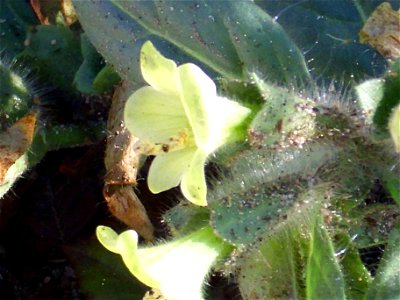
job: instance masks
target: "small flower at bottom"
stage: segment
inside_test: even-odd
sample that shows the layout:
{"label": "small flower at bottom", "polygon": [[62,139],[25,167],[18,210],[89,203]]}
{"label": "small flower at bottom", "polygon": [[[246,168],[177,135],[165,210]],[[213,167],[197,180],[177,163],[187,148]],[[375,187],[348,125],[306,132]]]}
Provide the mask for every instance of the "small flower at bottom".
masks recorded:
{"label": "small flower at bottom", "polygon": [[207,189],[204,172],[204,167],[208,156],[221,146],[234,138],[237,128],[250,114],[250,110],[231,100],[217,96],[215,83],[196,65],[189,63],[178,67],[175,62],[162,56],[150,41],[143,44],[140,57],[142,76],[149,85],[141,88],[131,95],[127,102],[124,113],[126,126],[132,134],[140,138],[142,142],[152,145],[161,145],[160,150],[149,169],[148,183],[150,190],[154,193],[159,193],[181,184],[181,191],[187,199],[195,204],[203,206],[207,205],[206,196]]}
{"label": "small flower at bottom", "polygon": [[202,292],[204,281],[212,266],[218,258],[229,254],[233,250],[232,246],[224,242],[214,234],[212,228],[209,226],[204,227],[188,235],[164,244],[151,247],[142,248],[138,249],[138,236],[136,232],[132,230],[125,231],[119,235],[109,227],[103,226],[98,226],[96,232],[99,241],[110,251],[121,255],[124,262],[127,267],[134,276],[145,284],[155,289],[159,289],[166,298],[170,300],[198,300],[203,299]]}

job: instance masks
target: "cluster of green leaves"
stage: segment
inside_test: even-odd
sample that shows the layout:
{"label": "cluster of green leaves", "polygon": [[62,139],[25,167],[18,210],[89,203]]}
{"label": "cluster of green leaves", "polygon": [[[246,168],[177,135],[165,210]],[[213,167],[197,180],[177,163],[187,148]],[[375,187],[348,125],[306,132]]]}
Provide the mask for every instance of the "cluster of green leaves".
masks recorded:
{"label": "cluster of green leaves", "polygon": [[[180,62],[194,61],[205,68],[213,77],[224,76],[224,80],[219,81],[221,91],[258,110],[257,97],[271,102],[255,118],[252,125],[257,131],[272,133],[255,142],[271,145],[280,139],[276,124],[285,125],[284,130],[289,132],[302,123],[312,122],[312,118],[304,112],[297,125],[292,123],[298,102],[286,91],[264,82],[265,80],[290,87],[309,86],[311,82],[351,82],[352,86],[359,84],[357,91],[362,108],[369,112],[366,122],[373,131],[369,138],[383,141],[388,137],[386,126],[389,112],[398,102],[399,72],[395,70],[384,78],[387,67],[385,59],[372,49],[357,42],[359,32],[365,19],[381,1],[343,1],[337,2],[312,1],[200,2],[143,1],[137,2],[112,0],[94,3],[75,1],[78,16],[87,35],[102,55],[115,66],[121,77],[130,80],[140,80],[138,64],[139,49],[144,41],[150,39],[164,55]],[[239,256],[230,270],[235,273],[244,298],[285,298],[376,299],[377,295],[383,299],[388,299],[398,294],[398,271],[394,270],[400,250],[394,241],[398,238],[398,189],[397,170],[380,172],[384,163],[375,159],[382,149],[377,150],[365,158],[356,158],[373,175],[363,175],[358,166],[333,167],[335,176],[341,176],[342,172],[355,172],[355,184],[349,176],[344,176],[340,183],[347,192],[331,201],[326,218],[334,220],[323,222],[320,206],[302,208],[302,214],[298,214],[288,207],[279,207],[279,213],[274,216],[274,208],[283,194],[300,193],[302,199],[322,205],[328,188],[300,192],[292,189],[284,190],[279,164],[283,162],[282,172],[302,173],[306,161],[316,168],[329,160],[329,155],[336,157],[329,142],[318,147],[308,146],[316,153],[321,153],[321,157],[292,153],[299,161],[287,159],[284,154],[277,153],[265,166],[277,169],[269,172],[257,169],[257,164],[266,162],[264,157],[247,168],[249,176],[257,176],[257,172],[266,172],[258,185],[272,182],[270,188],[254,185],[252,190],[247,190],[250,180],[243,179],[242,200],[236,203],[233,184],[241,184],[226,177],[210,195],[220,202],[209,199],[211,208],[199,209],[185,205],[174,208],[166,216],[175,235],[180,235],[199,224],[210,221],[216,233],[243,250]],[[361,261],[359,251],[378,244],[387,246],[386,251],[374,280]],[[397,205],[386,202],[363,206],[374,177],[380,178]],[[363,155],[356,152],[370,149],[348,144],[338,152],[350,153],[339,158],[343,160]],[[321,117],[320,124],[339,126],[343,121],[337,116],[326,120]],[[381,224],[389,214],[392,218],[383,231],[368,221],[372,219]],[[274,186],[283,189],[272,198],[265,198]],[[340,105],[342,94],[326,100]],[[262,80],[254,87],[251,76],[253,72]],[[270,230],[259,230],[269,219],[274,219],[273,225],[266,225]],[[314,98],[325,97],[325,92],[305,94]],[[262,204],[253,209],[251,202],[260,199]],[[231,157],[232,151],[226,150],[222,155]],[[325,176],[326,184],[336,178]],[[376,77],[369,82],[361,82],[369,77]],[[244,204],[243,197],[250,200]],[[378,232],[371,237],[371,231]],[[272,208],[269,212],[264,206]],[[218,163],[229,161],[222,159]],[[278,172],[281,176],[274,178]]]}
{"label": "cluster of green leaves", "polygon": [[[1,20],[0,27],[10,55],[38,70],[38,75],[64,91],[97,94],[107,90],[117,77],[113,71],[127,81],[140,81],[139,54],[142,44],[150,39],[164,55],[180,63],[195,62],[215,78],[221,76],[220,90],[256,110],[261,110],[251,125],[257,132],[274,134],[249,137],[253,146],[272,145],[279,139],[282,128],[291,132],[291,113],[301,117],[299,123],[309,122],[309,114],[296,114],[295,105],[309,97],[323,97],[317,85],[323,83],[358,85],[357,92],[362,108],[370,112],[366,123],[372,131],[366,140],[387,143],[387,120],[391,110],[400,100],[398,96],[400,74],[395,63],[390,74],[385,59],[372,49],[357,42],[359,32],[365,19],[381,1],[344,0],[340,1],[202,1],[73,1],[85,34],[79,34],[79,29],[60,25],[38,26],[26,2],[6,0],[0,3]],[[337,175],[348,172],[339,183],[347,189],[329,202],[325,223],[321,214],[328,187],[322,184],[315,190],[306,189],[303,181],[297,186],[293,178],[284,183],[278,175],[279,163],[272,175],[257,166],[257,159],[262,159],[263,165],[271,167],[272,162],[282,162],[284,172],[294,167],[288,176],[305,173],[305,162],[315,163],[315,169],[327,161],[332,162],[329,143],[318,145],[321,156],[310,158],[302,152],[285,153],[305,161],[299,163],[267,148],[267,155],[250,150],[251,155],[257,156],[245,170],[260,173],[262,179],[250,183],[256,186],[247,190],[249,182],[243,181],[244,192],[240,195],[240,182],[226,178],[220,183],[221,191],[216,188],[209,208],[178,206],[165,215],[176,235],[181,235],[211,222],[216,233],[240,249],[223,269],[235,274],[243,297],[247,299],[270,298],[391,299],[400,294],[398,283],[400,275],[396,267],[399,263],[399,191],[398,164],[389,171],[382,171],[381,159],[376,161],[380,148],[371,150],[362,142],[354,140],[338,150],[351,153],[341,157],[342,161],[356,157],[361,166],[345,165],[337,170],[331,165],[325,172]],[[358,251],[382,244],[387,248],[373,279],[362,262]],[[374,176],[379,178],[395,203],[387,202],[363,205]],[[241,145],[234,149],[224,149],[218,162],[221,168],[236,168],[226,164],[234,152],[239,158],[235,175],[243,171],[240,161],[246,160],[248,154]],[[302,203],[316,203],[316,205],[296,207],[297,202],[287,202],[288,207],[276,205],[276,200],[291,193],[302,199]],[[237,195],[247,197],[245,202],[232,200],[228,192],[234,182],[238,187]],[[318,92],[299,97],[290,90],[311,87]],[[336,118],[319,120],[320,124],[339,124],[341,115]],[[269,193],[275,188],[283,189],[272,198]],[[363,147],[370,156],[355,153]],[[257,217],[268,223],[267,230],[260,230],[263,223]],[[273,116],[272,120],[263,117],[263,110]],[[252,199],[261,200],[261,207],[251,203]],[[329,174],[324,174],[325,184],[331,183]],[[269,205],[276,209],[265,214]],[[234,218],[244,211],[239,222]],[[254,74],[261,79],[254,84]],[[351,174],[356,182],[350,191],[352,180]],[[356,173],[365,167],[366,173]],[[113,66],[105,65],[103,58]],[[287,111],[281,108],[289,103]]]}
{"label": "cluster of green leaves", "polygon": [[[380,148],[371,156],[366,155],[371,149],[351,143],[336,147],[335,142],[309,146],[311,151],[322,155],[309,158],[305,151],[279,154],[268,148],[261,158],[258,153],[249,167],[249,157],[240,153],[247,168],[239,166],[227,168],[242,180],[242,189],[233,187],[241,184],[235,177],[224,177],[211,194],[210,207],[205,209],[182,205],[169,211],[166,216],[174,235],[181,235],[200,224],[210,221],[216,233],[243,250],[229,271],[235,272],[243,298],[289,298],[372,299],[377,295],[387,300],[399,293],[398,271],[394,270],[400,248],[393,242],[398,237],[398,189],[397,169],[389,172],[387,162],[371,161],[386,151]],[[319,1],[279,1],[179,2],[164,1],[130,2],[113,0],[94,3],[75,1],[80,21],[90,39],[102,55],[115,66],[121,77],[131,80],[141,79],[138,70],[139,49],[145,40],[150,39],[163,54],[180,62],[193,61],[201,65],[214,77],[223,76],[224,80],[219,81],[221,91],[256,109],[261,106],[253,99],[259,97],[269,102],[253,120],[252,128],[268,134],[260,139],[256,135],[255,142],[258,147],[272,145],[280,139],[279,125],[290,131],[302,124],[313,121],[309,114],[295,111],[300,100],[291,100],[290,93],[263,81],[299,87],[310,83],[312,77],[320,82],[337,82],[338,77],[357,85],[369,77],[383,76],[387,67],[384,58],[368,47],[357,42],[359,32],[365,19],[380,1],[361,2],[357,1],[323,2]],[[385,130],[389,113],[394,105],[398,104],[399,72],[393,71],[390,75],[360,84],[357,91],[361,107],[370,113],[366,123],[374,131]],[[286,186],[283,173],[302,174],[307,170],[318,168],[334,157],[341,161],[355,159],[355,164],[333,165],[323,176],[326,184],[337,181],[344,172],[349,173],[340,180],[341,193],[329,202],[326,218],[334,220],[324,222],[321,211],[328,188],[323,185],[315,190],[308,190],[291,179]],[[388,246],[374,280],[361,261],[359,250],[379,244]],[[362,207],[374,178],[380,179],[397,203],[376,203]],[[282,196],[300,193],[303,202],[315,205],[296,207],[300,202],[288,202],[281,207]],[[342,124],[339,117],[321,117],[318,122],[326,127]],[[393,217],[385,229],[379,231],[369,220],[385,223],[389,215]],[[324,98],[326,91],[302,95],[305,103],[307,97]],[[329,95],[325,101],[340,105],[344,103]],[[253,71],[262,80],[254,87]],[[363,168],[370,171],[352,178]],[[384,141],[385,136],[373,134],[374,138]],[[334,148],[347,155],[337,157]],[[232,150],[222,153],[232,158]],[[238,193],[240,199],[236,203],[234,191]],[[252,179],[245,176],[258,176],[263,179]],[[270,194],[274,187],[281,190]],[[296,159],[287,159],[291,154]],[[219,163],[229,161],[223,158]]]}
{"label": "cluster of green leaves", "polygon": [[20,64],[31,72],[35,71],[35,77],[39,77],[47,86],[51,85],[68,93],[77,92],[94,95],[98,95],[111,90],[113,86],[119,79],[110,66],[104,64],[104,60],[97,52],[88,40],[85,34],[81,34],[74,24],[68,26],[61,20],[51,25],[40,25],[29,4],[25,1],[7,1],[1,1],[0,14],[1,19],[0,28],[2,35],[2,55],[7,61],[12,58]]}
{"label": "cluster of green leaves", "polygon": [[[34,134],[32,143],[7,171],[5,178],[0,185],[0,202],[6,193],[10,193],[16,181],[28,170],[41,161],[48,151],[84,145],[101,141],[105,136],[106,121],[96,116],[86,119],[85,112],[74,111],[80,118],[72,118],[68,115],[72,107],[79,109],[84,101],[99,100],[102,94],[112,92],[120,77],[95,49],[77,22],[71,25],[66,24],[59,10],[53,12],[58,18],[52,18],[49,25],[40,24],[32,8],[32,2],[21,0],[0,0],[0,135],[7,134],[7,130],[16,122],[30,112],[35,114]],[[145,288],[139,283],[132,285],[132,277],[125,272],[125,267],[117,258],[105,252],[99,243],[93,240],[88,242],[83,241],[77,246],[71,246],[65,249],[76,268],[82,292],[87,296],[99,299],[124,299],[128,293],[137,298],[144,294]],[[47,6],[59,9],[60,1],[41,1],[42,9],[46,12]],[[9,213],[4,206],[0,213],[0,218]],[[7,149],[8,145],[1,139],[1,146]],[[115,285],[121,286],[120,293],[116,293]],[[6,136],[11,141],[16,139],[12,136]],[[103,109],[108,104],[100,104]]]}
{"label": "cluster of green leaves", "polygon": [[113,89],[114,85],[119,81],[119,77],[110,66],[106,65],[104,60],[77,26],[67,26],[62,19],[57,19],[54,24],[46,25],[39,24],[30,4],[25,1],[11,1],[7,0],[0,3],[1,60],[0,67],[0,78],[1,82],[0,91],[0,128],[4,130],[10,127],[19,119],[28,113],[35,112],[37,120],[34,138],[32,144],[24,155],[23,163],[15,164],[10,173],[9,180],[0,186],[0,197],[4,194],[24,171],[38,162],[48,151],[65,147],[84,145],[92,141],[97,141],[104,137],[105,122],[101,120],[94,120],[87,122],[75,122],[63,116],[63,100],[77,98],[80,93],[89,96],[100,95]]}
{"label": "cluster of green leaves", "polygon": [[[369,138],[383,141],[388,137],[386,126],[389,112],[398,102],[399,72],[395,70],[384,78],[387,67],[385,59],[368,46],[358,43],[358,33],[367,17],[381,1],[341,1],[255,1],[204,2],[138,1],[133,2],[113,0],[94,3],[75,1],[78,16],[87,35],[102,55],[115,66],[121,77],[130,80],[140,80],[138,64],[139,51],[144,40],[151,40],[164,55],[180,62],[193,61],[202,66],[212,75],[225,77],[219,81],[221,91],[258,111],[262,103],[257,103],[257,97],[271,102],[255,118],[252,125],[257,131],[268,132],[267,138],[255,141],[264,145],[271,145],[281,138],[277,125],[289,132],[302,123],[312,122],[312,118],[304,112],[297,125],[292,123],[298,102],[286,91],[264,82],[265,80],[290,87],[310,86],[310,82],[331,82],[333,86],[338,83],[349,82],[351,86],[358,85],[357,92],[362,108],[369,113],[366,122],[373,131]],[[280,207],[276,216],[273,208],[284,194],[299,193],[290,188],[277,193],[274,198],[265,198],[274,186],[282,190],[283,182],[269,174],[279,173],[279,162],[284,162],[283,170],[301,174],[307,162],[317,168],[332,156],[336,157],[330,144],[322,144],[318,149],[311,145],[315,153],[321,153],[321,157],[308,158],[305,151],[297,155],[298,161],[287,159],[284,154],[278,154],[265,166],[277,169],[263,175],[259,185],[272,182],[270,188],[255,186],[245,194],[251,179],[243,178],[242,200],[236,202],[232,191],[241,190],[231,185],[241,183],[227,178],[217,184],[217,190],[211,193],[210,208],[200,209],[183,205],[170,210],[166,215],[173,233],[179,236],[201,224],[211,222],[217,234],[243,250],[230,270],[236,274],[243,297],[247,299],[259,298],[354,299],[390,299],[399,293],[398,287],[399,271],[394,270],[400,249],[394,242],[398,237],[398,189],[397,169],[380,173],[384,163],[375,159],[382,149],[363,159],[355,159],[373,174],[364,175],[359,166],[341,166],[331,173],[340,176],[344,171],[355,175],[355,184],[349,176],[344,176],[341,185],[346,187],[346,195],[332,200],[326,218],[333,218],[332,222],[322,220],[321,207],[303,207],[300,216],[288,207]],[[386,251],[374,281],[361,260],[359,251],[378,244],[387,246]],[[379,178],[397,204],[379,203],[363,206],[374,177]],[[301,192],[303,200],[323,205],[327,190],[325,185],[325,190]],[[347,154],[339,159],[349,160],[364,148],[353,149],[349,143],[339,150]],[[247,167],[248,176],[257,176],[258,164],[266,162],[264,158]],[[383,231],[367,220],[373,219],[383,224],[389,214],[392,218]],[[338,117],[319,121],[326,125],[339,126],[343,120]],[[325,98],[327,89],[316,93],[308,93],[303,97]],[[343,104],[344,93],[324,100]],[[251,76],[253,72],[262,79],[256,88]],[[274,219],[273,225],[266,225],[270,230],[259,230],[267,220]],[[232,157],[234,150],[224,149],[222,156]],[[262,204],[252,209],[251,202],[260,199]],[[326,184],[338,178],[326,176]],[[230,159],[219,159],[217,163],[224,163]],[[369,82],[364,79],[376,77]],[[244,204],[243,197],[250,200]],[[272,208],[269,212],[264,206]]]}

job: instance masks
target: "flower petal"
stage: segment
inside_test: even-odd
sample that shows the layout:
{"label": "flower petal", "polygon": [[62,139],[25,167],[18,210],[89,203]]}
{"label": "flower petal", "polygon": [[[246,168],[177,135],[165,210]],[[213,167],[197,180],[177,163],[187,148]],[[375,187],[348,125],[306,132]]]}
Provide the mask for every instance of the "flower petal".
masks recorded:
{"label": "flower petal", "polygon": [[179,77],[177,66],[175,62],[162,56],[150,41],[146,41],[143,45],[141,49],[140,60],[142,76],[151,86],[157,90],[174,94],[178,95],[180,90]]}
{"label": "flower petal", "polygon": [[394,143],[395,147],[397,153],[400,153],[400,105],[398,105],[398,106],[394,108],[389,120],[389,124],[388,125],[391,136]]}
{"label": "flower petal", "polygon": [[208,153],[214,152],[218,147],[225,143],[233,133],[234,128],[244,121],[251,112],[251,110],[247,108],[242,106],[238,103],[234,101],[222,97],[218,97],[213,104],[213,108],[209,110],[209,119],[210,133],[207,142],[202,145],[201,144],[201,148]]}
{"label": "flower petal", "polygon": [[[112,245],[117,245],[117,251],[122,257],[124,262],[132,274],[145,284],[154,288],[160,289],[162,293],[167,299],[174,300],[198,300],[203,299],[202,292],[202,288],[207,274],[218,257],[228,255],[233,249],[233,247],[214,234],[213,230],[210,226],[206,226],[176,240],[156,246],[139,249],[137,245],[138,239],[137,233],[133,230],[129,230],[122,233],[116,238],[117,234],[110,228],[103,226],[99,226],[96,232],[98,238],[102,244],[106,246],[109,241],[108,236],[114,237]],[[106,242],[104,239],[104,231],[107,235]]]}
{"label": "flower petal", "polygon": [[190,167],[188,169],[183,175],[181,183],[181,190],[184,196],[191,202],[202,207],[207,205],[206,193],[207,195],[207,186],[206,184],[204,168],[206,160],[207,154],[200,150],[197,150],[190,163]]}
{"label": "flower petal", "polygon": [[179,150],[168,153],[162,153],[156,156],[151,165],[147,179],[149,188],[152,193],[158,193],[169,189],[178,185],[184,173],[189,169],[192,159],[196,152],[196,148],[194,147]]}
{"label": "flower petal", "polygon": [[147,275],[142,269],[138,254],[138,234],[133,230],[129,230],[124,232],[119,235],[112,229],[106,226],[98,226],[96,229],[96,235],[101,244],[108,250],[114,253],[120,254],[129,270],[133,274],[141,281],[147,285],[155,288],[159,288],[159,283],[150,276]]}
{"label": "flower petal", "polygon": [[206,143],[211,129],[209,125],[209,113],[213,103],[217,99],[216,91],[216,87],[213,81],[196,65],[188,63],[183,65],[178,68],[182,87],[182,98],[181,98],[185,111],[194,134],[197,146]]}
{"label": "flower petal", "polygon": [[108,250],[114,253],[119,253],[119,248],[118,250],[117,243],[118,235],[115,231],[108,227],[104,226],[98,226],[96,229],[96,234],[99,240],[104,247]]}
{"label": "flower petal", "polygon": [[124,112],[124,119],[127,127],[132,134],[143,140],[148,140],[154,143],[162,143],[167,142],[170,137],[176,136],[185,128],[190,128],[190,126],[179,98],[171,94],[167,94],[156,90],[151,87],[143,87],[130,96],[126,104]]}

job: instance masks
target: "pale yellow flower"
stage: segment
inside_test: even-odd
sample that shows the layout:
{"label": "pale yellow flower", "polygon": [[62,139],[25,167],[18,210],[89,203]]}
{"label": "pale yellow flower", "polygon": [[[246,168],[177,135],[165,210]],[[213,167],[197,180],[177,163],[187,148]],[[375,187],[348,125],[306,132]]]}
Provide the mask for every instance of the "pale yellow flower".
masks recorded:
{"label": "pale yellow flower", "polygon": [[138,280],[151,287],[160,290],[165,297],[170,300],[199,300],[203,299],[203,287],[205,279],[215,261],[219,257],[228,255],[234,248],[215,235],[211,227],[207,226],[202,228],[176,240],[159,245],[151,247],[138,248],[138,236],[136,232],[132,230],[125,231],[119,235],[109,227],[103,226],[98,226],[96,232],[98,238],[102,245],[110,251],[121,255],[125,264],[130,271]]}
{"label": "pale yellow flower", "polygon": [[203,206],[207,205],[206,195],[207,191],[204,168],[208,156],[229,140],[233,136],[235,129],[249,115],[250,110],[233,101],[217,96],[215,83],[196,65],[189,63],[178,67],[175,62],[162,56],[149,40],[142,47],[140,59],[142,76],[149,85],[141,88],[131,95],[127,102],[125,109],[125,121],[128,129],[145,143],[155,145],[164,145],[164,152],[160,151],[152,163],[147,180],[149,188],[153,193],[159,193],[181,184],[182,193],[187,199],[195,204]]}

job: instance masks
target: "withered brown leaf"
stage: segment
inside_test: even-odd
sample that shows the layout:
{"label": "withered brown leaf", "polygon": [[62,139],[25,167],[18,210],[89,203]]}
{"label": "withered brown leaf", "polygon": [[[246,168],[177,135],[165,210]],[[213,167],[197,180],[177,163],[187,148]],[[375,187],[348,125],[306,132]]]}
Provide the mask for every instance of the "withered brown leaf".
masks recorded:
{"label": "withered brown leaf", "polygon": [[153,234],[154,230],[144,207],[133,190],[136,185],[136,179],[139,162],[139,154],[136,146],[138,139],[130,134],[124,124],[123,117],[123,112],[126,101],[133,89],[128,82],[123,82],[116,90],[113,96],[111,107],[109,113],[107,128],[108,132],[105,160],[106,171],[105,182],[103,193],[112,214],[117,218],[135,230],[147,240],[154,240]]}
{"label": "withered brown leaf", "polygon": [[14,125],[9,128],[4,132],[0,133],[0,183],[1,185],[4,181],[5,176],[8,170],[15,162],[19,157],[21,157],[31,144],[33,139],[36,123],[36,113],[30,113],[25,116],[17,121]]}
{"label": "withered brown leaf", "polygon": [[376,8],[374,12],[370,16],[359,34],[361,43],[368,43],[389,60],[394,60],[400,56],[400,10],[394,11],[389,3],[385,2]]}

